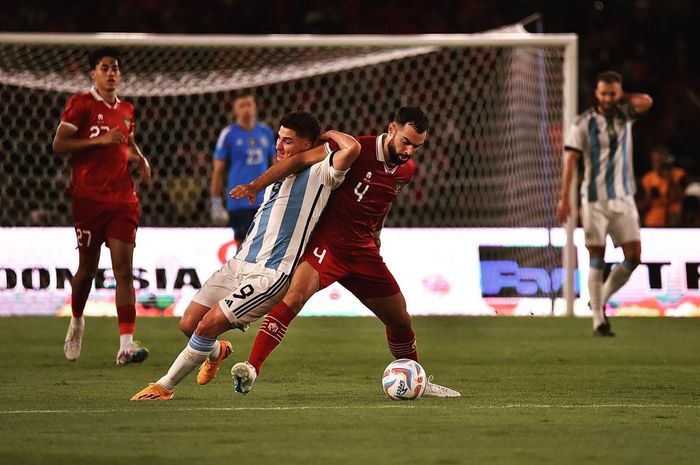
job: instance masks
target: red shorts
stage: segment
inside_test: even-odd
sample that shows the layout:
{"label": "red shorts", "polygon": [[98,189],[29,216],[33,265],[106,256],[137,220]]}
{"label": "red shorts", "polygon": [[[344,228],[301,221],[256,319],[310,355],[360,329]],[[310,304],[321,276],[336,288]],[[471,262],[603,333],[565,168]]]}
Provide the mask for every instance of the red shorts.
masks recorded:
{"label": "red shorts", "polygon": [[326,243],[322,237],[315,237],[309,242],[301,260],[309,263],[319,273],[320,281],[320,288],[322,289],[337,281],[355,295],[358,299],[388,297],[398,294],[400,289],[394,277],[385,264],[377,248],[354,249],[348,248],[340,248],[335,244]]}
{"label": "red shorts", "polygon": [[83,199],[72,199],[72,209],[79,250],[92,250],[99,249],[108,238],[116,239],[129,244],[135,245],[135,239],[140,217],[139,203],[122,203],[102,202]]}

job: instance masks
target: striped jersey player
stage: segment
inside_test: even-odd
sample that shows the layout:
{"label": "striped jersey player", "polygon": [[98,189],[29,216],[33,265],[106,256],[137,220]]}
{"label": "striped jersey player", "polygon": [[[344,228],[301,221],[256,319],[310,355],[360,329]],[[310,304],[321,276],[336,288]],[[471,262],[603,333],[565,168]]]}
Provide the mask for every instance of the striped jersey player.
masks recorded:
{"label": "striped jersey player", "polygon": [[[590,255],[589,290],[594,332],[598,336],[613,336],[609,322],[605,314],[605,306],[610,296],[625,283],[640,261],[641,250],[639,217],[634,199],[635,188],[632,159],[632,124],[638,116],[648,111],[652,104],[652,98],[645,94],[625,94],[622,89],[622,78],[617,72],[607,71],[598,76],[595,94],[597,102],[596,106],[579,116],[568,132],[565,145],[566,157],[561,196],[557,213],[560,221],[564,223],[570,212],[569,193],[579,157],[584,158],[584,177],[581,186],[581,213],[586,245]],[[625,261],[611,272],[607,280],[603,283],[604,258],[607,234],[611,236],[614,246],[623,248]]]}
{"label": "striped jersey player", "polygon": [[[379,236],[386,216],[395,198],[412,179],[416,169],[412,155],[425,143],[428,132],[428,118],[419,108],[406,106],[399,109],[388,126],[388,133],[377,136],[365,136],[358,138],[362,149],[341,187],[332,194],[329,204],[310,240],[284,299],[273,308],[263,321],[248,359],[235,365],[232,370],[236,390],[243,394],[249,392],[266,358],[282,340],[289,324],[313,294],[335,282],[339,283],[351,292],[385,324],[389,352],[396,358],[419,359],[411,319],[406,309],[406,302],[397,282],[381,256]],[[459,396],[459,392],[430,382],[424,395],[446,397]]]}
{"label": "striped jersey player", "polygon": [[[334,131],[328,131],[323,135],[337,142],[339,149],[328,153],[324,147],[318,147],[311,153],[322,154],[323,159],[301,171],[286,177],[268,187],[248,233],[236,255],[209,278],[193,298],[180,324],[181,328],[190,338],[188,345],[176,359],[167,374],[135,395],[132,400],[170,399],[177,384],[196,367],[201,365],[197,379],[200,384],[206,384],[215,376],[221,363],[232,351],[229,341],[216,341],[219,335],[232,328],[246,330],[249,324],[267,313],[283,296],[290,282],[290,276],[298,262],[306,244],[333,190],[341,184],[349,167],[359,153],[359,144],[350,136]],[[278,158],[297,157],[299,152],[310,149],[319,136],[320,128],[318,120],[307,112],[297,111],[282,117],[276,149]]]}

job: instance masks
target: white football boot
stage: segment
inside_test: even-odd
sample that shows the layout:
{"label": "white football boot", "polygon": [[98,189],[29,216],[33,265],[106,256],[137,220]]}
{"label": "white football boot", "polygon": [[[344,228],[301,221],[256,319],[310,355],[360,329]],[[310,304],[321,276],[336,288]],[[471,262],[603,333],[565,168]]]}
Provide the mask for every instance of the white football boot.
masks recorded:
{"label": "white football boot", "polygon": [[148,358],[149,352],[147,348],[141,347],[139,341],[134,341],[134,342],[127,344],[120,349],[116,357],[116,365],[124,365],[132,363],[140,363]]}
{"label": "white football boot", "polygon": [[232,367],[231,372],[234,384],[233,386],[235,391],[243,395],[249,393],[257,377],[256,369],[246,361],[237,363]]}
{"label": "white football boot", "polygon": [[433,377],[432,375],[428,377],[428,381],[423,397],[461,397],[460,392],[452,389],[432,382]]}
{"label": "white football boot", "polygon": [[64,345],[64,354],[66,358],[71,361],[77,360],[80,357],[82,340],[84,329],[84,317],[77,319],[78,323],[74,325],[72,318],[66,335]]}

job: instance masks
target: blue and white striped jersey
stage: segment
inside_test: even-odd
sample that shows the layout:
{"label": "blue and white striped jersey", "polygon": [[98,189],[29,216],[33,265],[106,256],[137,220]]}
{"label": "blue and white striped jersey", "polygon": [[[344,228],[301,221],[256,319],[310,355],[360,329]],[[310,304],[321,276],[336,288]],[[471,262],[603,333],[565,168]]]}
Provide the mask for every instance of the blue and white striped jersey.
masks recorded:
{"label": "blue and white striped jersey", "polygon": [[599,113],[593,108],[581,114],[571,127],[566,138],[565,149],[577,151],[584,157],[584,177],[581,186],[581,194],[584,201],[593,202],[633,195],[636,190],[634,179],[632,159],[632,125],[636,119],[627,103],[619,106],[615,114],[607,117]]}
{"label": "blue and white striped jersey", "polygon": [[341,184],[347,172],[336,170],[331,164],[332,152],[323,160],[299,173],[290,176],[271,185],[266,189],[263,202],[256,213],[255,218],[235,258],[251,263],[257,263],[267,268],[277,270],[288,275],[292,273],[307,243],[311,233],[328,201],[332,190]]}

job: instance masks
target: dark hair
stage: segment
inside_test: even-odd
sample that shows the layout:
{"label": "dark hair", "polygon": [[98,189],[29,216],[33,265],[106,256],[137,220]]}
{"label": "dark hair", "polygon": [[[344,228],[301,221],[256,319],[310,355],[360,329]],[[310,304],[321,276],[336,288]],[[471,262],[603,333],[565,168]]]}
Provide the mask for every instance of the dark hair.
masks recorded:
{"label": "dark hair", "polygon": [[622,77],[620,73],[610,70],[601,72],[598,75],[596,83],[602,81],[609,84],[618,83],[622,84]]}
{"label": "dark hair", "polygon": [[114,47],[104,47],[99,49],[95,50],[89,54],[88,59],[91,71],[95,69],[101,59],[107,56],[114,58],[118,63],[121,68],[121,63],[120,54],[118,49]]}
{"label": "dark hair", "polygon": [[408,124],[415,128],[417,133],[421,134],[425,132],[429,129],[429,120],[427,115],[418,107],[404,106],[399,109],[396,113],[393,120],[396,123],[400,125]]}
{"label": "dark hair", "polygon": [[235,92],[233,96],[232,101],[233,102],[243,98],[251,97],[255,98],[253,92],[249,89],[241,89],[236,91]]}
{"label": "dark hair", "polygon": [[320,122],[315,116],[308,112],[304,111],[295,111],[287,114],[280,120],[280,125],[295,131],[299,137],[308,139],[314,142],[317,140],[320,134]]}

